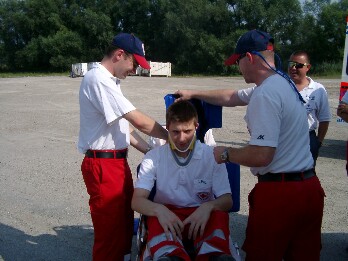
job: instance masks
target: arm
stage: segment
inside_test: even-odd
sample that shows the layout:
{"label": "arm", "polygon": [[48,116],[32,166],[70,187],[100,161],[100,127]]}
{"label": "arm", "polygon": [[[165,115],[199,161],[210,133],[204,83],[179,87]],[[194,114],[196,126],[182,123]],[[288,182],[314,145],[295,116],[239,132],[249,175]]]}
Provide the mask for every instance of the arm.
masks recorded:
{"label": "arm", "polygon": [[221,153],[227,148],[228,150],[228,160],[244,166],[251,167],[261,167],[269,165],[272,161],[275,153],[276,148],[263,146],[247,145],[247,146],[240,148],[224,147],[220,146],[214,148],[214,155],[216,163],[223,163],[220,157]]}
{"label": "arm", "polygon": [[348,122],[348,104],[343,103],[339,104],[339,105],[337,109],[337,115],[342,118],[345,122]]}
{"label": "arm", "polygon": [[180,99],[179,97],[178,100],[183,99],[188,100],[194,98],[199,99],[212,104],[222,106],[231,107],[238,106],[242,106],[246,105],[238,96],[238,95],[237,91],[228,89],[224,89],[222,90],[210,90],[206,91],[190,90],[179,90],[174,94],[176,94],[180,95]]}
{"label": "arm", "polygon": [[135,131],[131,126],[129,127],[130,131],[130,142],[132,146],[141,152],[145,154],[146,153],[151,149],[151,146]]}
{"label": "arm", "polygon": [[229,161],[242,165],[250,167],[261,167],[269,165],[272,161],[275,153],[276,148],[272,147],[262,146],[248,145],[241,148],[236,148],[219,146],[214,148],[214,156],[217,163],[223,163],[220,156],[224,151],[227,147],[228,151]]}
{"label": "arm", "polygon": [[196,239],[198,232],[203,237],[204,230],[209,219],[212,211],[216,210],[227,211],[231,208],[232,204],[232,199],[231,194],[224,194],[214,200],[210,201],[204,203],[200,206],[188,217],[184,220],[183,224],[185,225],[190,224],[188,234],[188,238]]}
{"label": "arm", "polygon": [[168,138],[168,133],[166,129],[161,126],[161,125],[145,114],[141,112],[138,110],[134,110],[129,112],[123,116],[126,119],[137,129],[146,134],[150,136],[156,137],[165,140],[169,139]]}
{"label": "arm", "polygon": [[326,135],[329,125],[330,122],[328,121],[322,121],[324,122],[319,122],[318,133],[318,140],[322,143]]}
{"label": "arm", "polygon": [[149,200],[148,198],[150,191],[143,189],[139,188],[135,188],[132,199],[132,209],[137,212],[148,216],[153,216],[157,217],[159,222],[164,230],[165,233],[168,240],[171,240],[170,233],[175,241],[178,238],[182,239],[181,230],[183,232],[184,226],[181,220],[171,211],[167,207],[162,204],[156,203]]}

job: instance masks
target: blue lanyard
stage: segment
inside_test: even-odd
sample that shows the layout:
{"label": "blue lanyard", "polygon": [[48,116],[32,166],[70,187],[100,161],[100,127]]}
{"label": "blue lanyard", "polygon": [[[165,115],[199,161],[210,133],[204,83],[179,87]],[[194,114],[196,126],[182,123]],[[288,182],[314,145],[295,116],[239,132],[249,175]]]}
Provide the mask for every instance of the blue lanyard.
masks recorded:
{"label": "blue lanyard", "polygon": [[256,55],[260,57],[269,67],[272,71],[276,72],[277,74],[281,76],[285,79],[287,80],[290,85],[298,95],[299,98],[302,103],[306,103],[303,98],[301,94],[299,92],[295,84],[291,78],[285,73],[282,71],[278,69],[273,68],[259,52],[253,51],[251,53]]}

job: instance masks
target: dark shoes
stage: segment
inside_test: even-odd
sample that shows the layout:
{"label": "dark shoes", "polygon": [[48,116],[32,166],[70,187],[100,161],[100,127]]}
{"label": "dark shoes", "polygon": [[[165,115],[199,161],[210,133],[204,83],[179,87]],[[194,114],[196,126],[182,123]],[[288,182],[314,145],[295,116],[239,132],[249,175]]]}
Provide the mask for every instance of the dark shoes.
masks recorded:
{"label": "dark shoes", "polygon": [[224,254],[223,255],[217,256],[211,256],[209,259],[209,261],[235,261],[235,260],[232,256]]}
{"label": "dark shoes", "polygon": [[179,257],[175,256],[162,256],[164,257],[160,257],[160,258],[156,260],[161,261],[182,261],[183,259]]}

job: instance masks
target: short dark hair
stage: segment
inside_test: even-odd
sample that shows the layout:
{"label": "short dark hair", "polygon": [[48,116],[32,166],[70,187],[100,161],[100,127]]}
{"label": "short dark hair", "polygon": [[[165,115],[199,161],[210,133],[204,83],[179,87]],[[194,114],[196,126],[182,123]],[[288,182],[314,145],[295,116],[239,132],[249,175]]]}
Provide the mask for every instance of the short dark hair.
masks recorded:
{"label": "short dark hair", "polygon": [[104,54],[105,56],[110,57],[113,55],[114,51],[116,51],[118,49],[122,49],[116,46],[111,43],[105,48]]}
{"label": "short dark hair", "polygon": [[170,123],[175,122],[187,122],[192,120],[193,118],[197,123],[198,121],[198,115],[196,110],[192,103],[186,100],[180,100],[182,101],[175,102],[168,107],[166,114],[166,124],[168,127]]}
{"label": "short dark hair", "polygon": [[310,57],[308,53],[306,51],[302,50],[299,50],[294,52],[290,55],[293,56],[305,56],[305,58],[310,65]]}

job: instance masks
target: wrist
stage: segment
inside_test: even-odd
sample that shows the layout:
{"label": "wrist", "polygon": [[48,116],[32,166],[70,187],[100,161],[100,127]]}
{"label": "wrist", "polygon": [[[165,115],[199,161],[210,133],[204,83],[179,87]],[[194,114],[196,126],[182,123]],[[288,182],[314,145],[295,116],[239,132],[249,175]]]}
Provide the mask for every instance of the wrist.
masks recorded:
{"label": "wrist", "polygon": [[230,163],[229,154],[229,148],[225,148],[221,155],[220,156],[220,157],[222,161],[222,162],[226,163]]}

